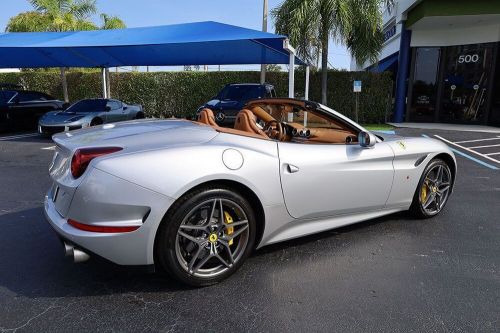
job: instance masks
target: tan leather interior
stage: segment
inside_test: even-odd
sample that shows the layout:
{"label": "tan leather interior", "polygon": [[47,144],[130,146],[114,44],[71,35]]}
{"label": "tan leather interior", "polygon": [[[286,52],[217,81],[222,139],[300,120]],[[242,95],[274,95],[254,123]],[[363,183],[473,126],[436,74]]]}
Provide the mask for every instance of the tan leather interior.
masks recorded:
{"label": "tan leather interior", "polygon": [[247,132],[240,130],[228,128],[220,127],[219,126],[216,130],[221,133],[233,134],[237,135],[250,137],[268,140],[270,140],[270,138],[266,136],[264,138],[262,135],[253,133]]}
{"label": "tan leather interior", "polygon": [[354,136],[354,141],[357,141],[357,137],[350,132],[336,129],[320,128],[311,129],[311,135],[308,141],[312,143],[316,142],[317,143],[338,143],[345,144],[348,136]]}
{"label": "tan leather interior", "polygon": [[[263,99],[250,102],[237,115],[234,128],[229,128],[221,127],[217,125],[213,111],[207,108],[203,109],[198,116],[197,122],[203,124],[210,126],[219,132],[263,139],[270,140],[269,136],[257,125],[257,119],[261,120],[267,123],[273,120],[280,120],[283,111],[285,113],[292,111],[293,106],[305,108],[305,103],[302,101],[283,99]],[[312,144],[316,143],[335,144],[345,144],[348,137],[352,137],[352,143],[357,142],[357,133],[344,125],[339,123],[339,128],[321,128],[323,127],[310,128],[311,133],[308,138],[296,137],[285,135],[282,140],[296,142]],[[267,104],[272,105],[282,105],[283,107],[278,114],[272,114],[273,111],[277,112],[280,108],[269,108],[269,112],[265,110]],[[301,131],[305,127],[301,124],[295,123],[287,123],[287,125]]]}
{"label": "tan leather interior", "polygon": [[204,124],[217,128],[219,127],[216,122],[215,119],[215,117],[213,111],[207,108],[203,108],[199,113],[197,121]]}
{"label": "tan leather interior", "polygon": [[234,129],[250,133],[261,135],[263,137],[267,138],[266,134],[261,128],[257,126],[257,119],[253,112],[247,109],[242,109],[238,114],[235,122]]}
{"label": "tan leather interior", "polygon": [[262,120],[266,123],[268,122],[276,119],[279,120],[276,116],[271,114],[270,113],[265,111],[262,107],[258,106],[252,106],[250,109],[254,115],[258,118]]}

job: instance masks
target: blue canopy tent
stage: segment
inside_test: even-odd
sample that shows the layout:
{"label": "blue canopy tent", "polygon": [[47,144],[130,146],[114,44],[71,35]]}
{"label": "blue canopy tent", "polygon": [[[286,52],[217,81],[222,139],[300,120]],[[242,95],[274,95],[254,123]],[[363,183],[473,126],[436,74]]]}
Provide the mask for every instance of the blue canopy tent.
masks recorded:
{"label": "blue canopy tent", "polygon": [[[157,66],[202,65],[254,64],[289,64],[289,96],[294,97],[294,64],[305,65],[303,61],[296,57],[295,51],[288,43],[286,36],[278,35],[215,22],[198,22],[163,26],[107,30],[64,32],[6,33],[0,34],[0,68],[87,67],[98,67],[103,69],[111,67],[128,66]],[[105,75],[103,75],[103,86],[105,86]]]}

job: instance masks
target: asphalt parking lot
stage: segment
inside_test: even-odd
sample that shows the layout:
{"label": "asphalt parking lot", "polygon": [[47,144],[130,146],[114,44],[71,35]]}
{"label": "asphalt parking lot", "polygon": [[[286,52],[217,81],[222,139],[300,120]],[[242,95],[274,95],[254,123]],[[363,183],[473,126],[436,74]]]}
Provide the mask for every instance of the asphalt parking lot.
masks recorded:
{"label": "asphalt parking lot", "polygon": [[401,129],[397,134],[439,136],[459,152],[457,156],[459,172],[454,192],[446,208],[438,217],[428,220],[413,220],[403,213],[267,247],[257,251],[235,275],[219,285],[200,289],[187,288],[165,277],[122,268],[94,258],[83,264],[74,264],[63,256],[61,245],[42,215],[43,197],[50,184],[47,168],[52,156],[52,142],[37,135],[9,135],[0,139],[0,332],[49,331],[229,331],[273,332],[294,331],[323,332],[346,331],[365,332],[369,331],[394,332],[408,331],[431,332],[500,332],[500,169],[500,164],[491,159],[500,160],[500,140],[495,139],[499,134]]}

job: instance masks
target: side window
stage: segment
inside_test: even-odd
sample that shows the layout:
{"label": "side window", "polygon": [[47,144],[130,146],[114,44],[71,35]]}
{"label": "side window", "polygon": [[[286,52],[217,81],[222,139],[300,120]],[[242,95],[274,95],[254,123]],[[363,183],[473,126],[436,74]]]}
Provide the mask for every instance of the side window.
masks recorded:
{"label": "side window", "polygon": [[120,102],[113,100],[111,100],[107,102],[107,106],[110,107],[110,108],[112,111],[120,109],[122,106]]}
{"label": "side window", "polygon": [[2,104],[4,103],[8,103],[16,94],[16,92],[12,91],[3,91],[0,95],[0,100]]}
{"label": "side window", "polygon": [[19,102],[28,102],[35,101],[46,100],[46,98],[44,97],[42,97],[42,95],[38,93],[26,92],[19,92],[18,96],[19,100]]}

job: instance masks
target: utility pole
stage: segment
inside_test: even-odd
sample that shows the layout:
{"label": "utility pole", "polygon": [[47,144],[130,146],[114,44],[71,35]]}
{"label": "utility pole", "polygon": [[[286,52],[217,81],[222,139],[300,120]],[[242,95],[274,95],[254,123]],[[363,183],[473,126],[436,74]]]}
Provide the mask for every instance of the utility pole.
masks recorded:
{"label": "utility pole", "polygon": [[[267,26],[268,6],[268,0],[264,0],[263,5],[263,21],[262,30],[263,32],[267,32]],[[260,82],[261,84],[265,83],[266,77],[266,64],[261,64],[261,69]]]}

